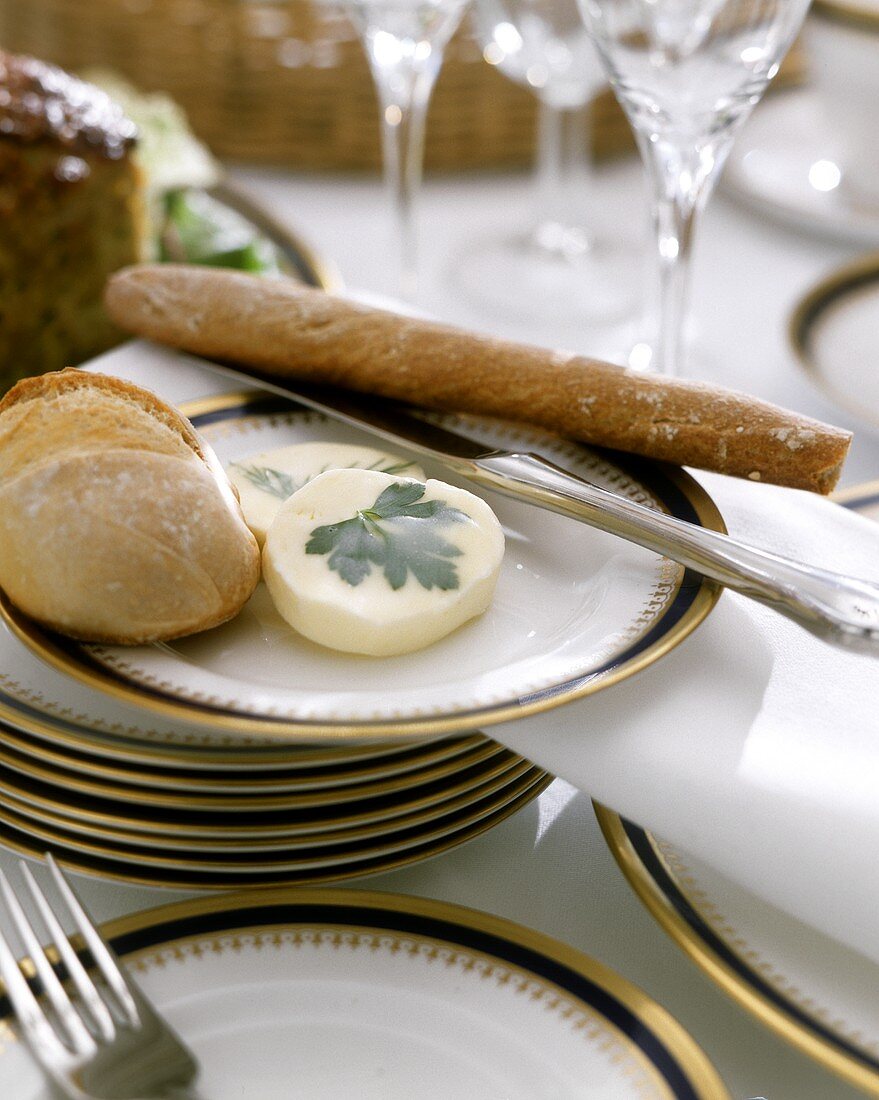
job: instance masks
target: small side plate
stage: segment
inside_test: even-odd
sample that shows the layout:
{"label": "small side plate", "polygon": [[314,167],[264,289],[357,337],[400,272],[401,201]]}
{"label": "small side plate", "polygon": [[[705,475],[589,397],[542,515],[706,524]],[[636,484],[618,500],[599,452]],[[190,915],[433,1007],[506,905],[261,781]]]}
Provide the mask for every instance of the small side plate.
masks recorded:
{"label": "small side plate", "polygon": [[[876,990],[879,985],[879,965],[758,898],[710,868],[605,807],[595,804],[596,815],[609,847],[632,888],[661,927],[722,991],[776,1034],[832,1072],[873,1097],[879,1097],[879,1028],[876,1013]],[[840,503],[879,521],[879,481],[849,489],[835,497]]]}
{"label": "small side plate", "polygon": [[[39,657],[83,683],[154,713],[240,733],[273,734],[291,740],[408,737],[467,731],[541,711],[607,687],[660,658],[697,627],[716,601],[719,588],[672,562],[582,524],[491,494],[490,501],[507,533],[508,546],[495,598],[485,615],[424,650],[394,658],[376,659],[335,653],[298,636],[279,618],[263,585],[235,620],[214,630],[156,646],[122,647],[77,644],[43,631],[2,597],[0,610],[14,633]],[[723,522],[709,497],[681,470],[592,450],[540,432],[470,418],[464,429],[492,446],[533,450],[619,495],[720,530]],[[226,395],[184,408],[225,465],[261,450],[298,441],[372,442],[372,437],[285,401],[255,393]],[[436,464],[427,474],[453,482],[458,480]]]}
{"label": "small side plate", "polygon": [[812,382],[830,400],[872,428],[879,429],[879,314],[879,253],[873,253],[839,269],[808,292],[795,307],[789,322],[789,338],[798,360]]}

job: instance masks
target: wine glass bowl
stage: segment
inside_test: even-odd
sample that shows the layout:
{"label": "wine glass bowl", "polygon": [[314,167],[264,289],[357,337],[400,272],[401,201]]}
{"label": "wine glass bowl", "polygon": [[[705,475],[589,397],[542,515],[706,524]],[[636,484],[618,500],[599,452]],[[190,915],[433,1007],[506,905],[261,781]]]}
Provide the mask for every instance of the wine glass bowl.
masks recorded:
{"label": "wine glass bowl", "polygon": [[607,83],[574,0],[477,0],[472,12],[472,20],[486,60],[514,81],[530,89],[541,99],[557,109],[576,110],[588,102]]}
{"label": "wine glass bowl", "polygon": [[668,373],[676,373],[683,358],[682,340],[691,247],[697,214],[707,200],[731,146],[735,133],[762,95],[801,26],[810,0],[580,0],[581,9],[614,90],[631,123],[651,182],[660,276],[658,330],[650,367]]}

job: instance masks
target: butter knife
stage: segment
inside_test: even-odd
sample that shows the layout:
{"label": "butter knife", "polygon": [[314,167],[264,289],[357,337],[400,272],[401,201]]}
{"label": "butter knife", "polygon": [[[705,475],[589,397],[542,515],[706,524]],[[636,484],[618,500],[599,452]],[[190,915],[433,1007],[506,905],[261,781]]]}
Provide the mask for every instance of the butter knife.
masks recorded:
{"label": "butter knife", "polygon": [[823,640],[862,652],[879,655],[879,584],[804,564],[636,503],[587,482],[534,453],[497,450],[419,417],[415,412],[387,400],[333,388],[298,385],[295,389],[257,372],[244,373],[212,362],[209,367],[244,386],[261,388],[435,460],[474,483],[504,495],[564,515],[657,552],[726,587],[777,610]]}

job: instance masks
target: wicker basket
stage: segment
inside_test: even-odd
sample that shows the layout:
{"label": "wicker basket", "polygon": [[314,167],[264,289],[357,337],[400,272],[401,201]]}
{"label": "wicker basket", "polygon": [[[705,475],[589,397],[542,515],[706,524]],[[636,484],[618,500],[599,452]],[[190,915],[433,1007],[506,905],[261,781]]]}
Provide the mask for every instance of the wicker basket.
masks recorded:
{"label": "wicker basket", "polygon": [[[143,90],[166,90],[185,108],[196,131],[219,157],[321,170],[378,169],[380,159],[378,115],[374,90],[362,47],[337,0],[125,0],[0,0],[0,44],[15,52],[30,53],[73,70],[97,66],[115,69]],[[535,97],[489,66],[466,24],[450,43],[431,106],[427,132],[427,169],[500,168],[522,164],[533,157],[536,110]],[[629,151],[633,145],[628,124],[609,92],[593,104],[592,148],[598,156]]]}
{"label": "wicker basket", "polygon": [[[74,70],[95,66],[114,68],[144,90],[166,90],[186,109],[195,130],[219,156],[231,159],[284,164],[309,169],[377,169],[380,159],[376,98],[362,47],[341,8],[307,0],[0,0],[0,42],[11,51],[33,54]],[[536,107],[534,97],[484,62],[479,47],[465,25],[450,44],[430,109],[426,158],[428,169],[494,168],[522,164],[533,156]],[[629,146],[628,126],[614,103],[605,100],[599,112],[607,150]]]}

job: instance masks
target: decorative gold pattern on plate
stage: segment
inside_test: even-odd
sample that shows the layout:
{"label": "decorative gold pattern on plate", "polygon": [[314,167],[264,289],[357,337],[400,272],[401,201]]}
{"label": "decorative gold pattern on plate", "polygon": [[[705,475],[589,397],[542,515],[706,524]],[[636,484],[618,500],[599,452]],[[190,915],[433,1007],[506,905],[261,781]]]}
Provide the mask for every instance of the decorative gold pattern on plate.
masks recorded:
{"label": "decorative gold pattern on plate", "polygon": [[[453,927],[462,929],[461,940],[472,933],[485,934],[559,965],[607,993],[671,1054],[698,1100],[730,1100],[729,1093],[703,1051],[666,1010],[619,974],[567,944],[529,928],[491,914],[445,902],[390,893],[310,887],[306,889],[281,888],[190,899],[118,919],[101,926],[107,940],[132,936],[181,921],[193,922],[207,917],[216,929],[218,914],[230,914],[230,930],[190,935],[123,955],[135,972],[145,973],[231,950],[311,949],[387,951],[393,956],[425,959],[428,965],[459,966],[465,974],[475,972],[514,991],[514,996],[529,995],[532,989],[541,990],[540,1002],[588,1040],[595,1025],[602,1040],[606,1030],[614,1051],[621,1042],[623,1049],[618,1054],[642,1074],[641,1055],[608,1019],[593,1021],[594,1008],[560,987],[502,958],[453,942]],[[338,909],[340,918],[319,923],[291,920],[282,925],[255,923],[249,919],[250,909],[296,904]],[[395,930],[387,914],[440,921],[450,930],[446,939]],[[344,922],[344,915],[354,909],[375,913],[373,921]],[[22,960],[23,969],[30,969],[30,960]],[[10,1030],[10,1043],[18,1037]]]}
{"label": "decorative gold pattern on plate", "polygon": [[[685,953],[719,988],[776,1034],[832,1072],[871,1095],[879,1097],[879,1076],[847,1053],[815,1033],[780,1006],[767,998],[712,949],[680,914],[644,865],[629,839],[618,814],[594,802],[595,813],[610,850],[636,894],[660,926]],[[691,891],[692,879],[687,875],[679,877],[675,868],[683,864],[668,859],[668,847],[663,852],[653,835],[646,833],[649,842],[675,882],[696,911],[735,955],[747,960],[773,986],[813,1017],[860,1045],[857,1033],[845,1036],[838,1020],[829,1021],[814,1002],[799,993],[752,949],[738,930],[734,929],[700,891]]]}
{"label": "decorative gold pattern on plate", "polygon": [[803,1009],[807,1015],[869,1053],[879,1056],[879,1042],[870,1041],[859,1031],[833,1011],[817,1002],[795,984],[760,952],[748,943],[747,934],[732,925],[727,917],[700,886],[684,856],[669,844],[651,835],[651,842],[664,867],[706,925],[711,929],[772,986],[784,995],[785,999]]}
{"label": "decorative gold pattern on plate", "polygon": [[636,1096],[649,1100],[673,1100],[673,1096],[654,1065],[630,1040],[592,1007],[534,973],[480,952],[415,934],[403,934],[390,930],[356,929],[342,924],[311,927],[302,924],[290,929],[249,930],[232,933],[182,938],[164,947],[133,953],[128,964],[139,975],[172,966],[198,965],[203,958],[246,951],[304,952],[340,954],[360,952],[379,958],[384,954],[420,960],[428,965],[455,971],[465,980],[475,977],[517,997],[526,998],[557,1018],[561,1026],[599,1049],[624,1076]]}
{"label": "decorative gold pattern on plate", "polygon": [[[645,667],[679,644],[709,613],[719,594],[719,586],[704,580],[690,607],[660,639],[604,675],[575,677],[558,685],[558,691],[541,691],[526,702],[498,697],[479,700],[479,712],[442,710],[420,712],[417,707],[405,715],[393,713],[375,720],[306,720],[213,710],[189,699],[146,692],[111,671],[93,667],[71,655],[77,651],[57,643],[14,609],[0,593],[0,610],[13,632],[42,659],[89,685],[125,702],[169,716],[238,732],[269,733],[286,740],[345,740],[366,736],[408,738],[440,733],[458,732],[540,712],[614,684]],[[723,531],[723,522],[708,495],[683,472],[669,471],[668,475],[686,497],[706,526]],[[191,417],[265,399],[265,394],[255,392],[210,398],[183,407]],[[657,581],[657,591],[649,599],[666,608],[667,565],[663,565]],[[655,624],[663,617],[653,608],[644,607],[639,621]],[[637,494],[644,491],[608,466],[613,476]],[[546,436],[516,429],[515,438],[528,441]],[[572,443],[561,444],[582,459],[583,451]],[[227,701],[243,708],[245,700],[215,700],[222,707]],[[185,685],[170,685],[172,691],[187,691]],[[516,685],[524,693],[538,685]],[[635,625],[636,637],[649,627]],[[131,664],[115,654],[113,662]],[[220,421],[224,431],[229,430],[227,421]],[[278,414],[275,419],[297,414]]]}

